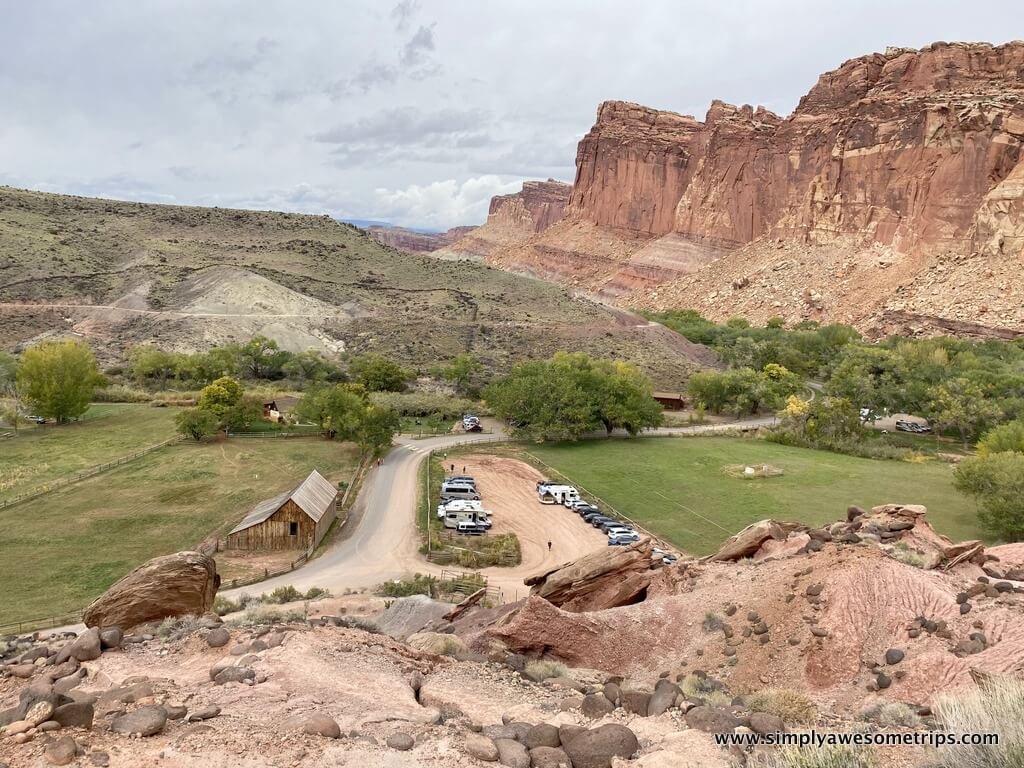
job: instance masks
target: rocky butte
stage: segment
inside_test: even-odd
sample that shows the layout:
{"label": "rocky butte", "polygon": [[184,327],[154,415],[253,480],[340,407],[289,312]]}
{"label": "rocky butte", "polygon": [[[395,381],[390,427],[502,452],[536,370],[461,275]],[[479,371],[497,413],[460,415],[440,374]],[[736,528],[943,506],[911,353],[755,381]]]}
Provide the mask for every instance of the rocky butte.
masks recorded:
{"label": "rocky butte", "polygon": [[427,253],[443,248],[464,237],[477,228],[473,226],[461,226],[452,228],[443,232],[423,232],[402,227],[377,225],[372,225],[366,228],[372,238],[383,245],[388,246],[407,253]]}
{"label": "rocky butte", "polygon": [[821,76],[787,118],[763,109],[714,101],[703,120],[617,101],[601,104],[594,126],[578,145],[575,183],[562,218],[534,231],[493,220],[446,250],[563,283],[630,305],[648,308],[693,307],[716,319],[741,314],[757,322],[772,317],[850,322],[871,333],[952,332],[978,336],[1024,334],[1024,285],[1016,278],[1024,262],[1024,41],[997,46],[984,43],[937,43],[920,50],[897,48],[856,58]]}

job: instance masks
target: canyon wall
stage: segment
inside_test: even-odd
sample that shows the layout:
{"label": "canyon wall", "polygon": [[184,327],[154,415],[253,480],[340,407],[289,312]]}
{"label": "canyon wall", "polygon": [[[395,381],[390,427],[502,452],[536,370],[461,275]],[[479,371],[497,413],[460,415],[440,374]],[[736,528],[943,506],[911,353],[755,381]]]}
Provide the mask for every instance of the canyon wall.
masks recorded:
{"label": "canyon wall", "polygon": [[562,220],[532,233],[527,225],[480,257],[499,266],[557,280],[622,302],[648,308],[696,307],[716,318],[744,312],[755,320],[777,315],[794,321],[809,318],[888,326],[885,317],[910,317],[979,323],[1024,330],[1024,286],[1012,278],[1024,265],[1024,41],[998,46],[981,43],[937,43],[922,50],[894,49],[857,58],[822,76],[787,118],[763,109],[714,101],[703,120],[617,101],[601,104],[595,124],[578,145],[576,179]]}
{"label": "canyon wall", "polygon": [[443,232],[428,233],[395,226],[370,225],[367,229],[373,239],[382,244],[407,253],[428,253],[445,247],[466,236],[478,227],[472,226],[463,226],[455,227]]}
{"label": "canyon wall", "polygon": [[571,185],[549,179],[545,181],[524,181],[521,192],[493,197],[490,203],[488,218],[485,224],[449,245],[434,252],[438,258],[457,258],[481,261],[488,260],[504,249],[516,246],[543,232],[563,218],[570,197]]}

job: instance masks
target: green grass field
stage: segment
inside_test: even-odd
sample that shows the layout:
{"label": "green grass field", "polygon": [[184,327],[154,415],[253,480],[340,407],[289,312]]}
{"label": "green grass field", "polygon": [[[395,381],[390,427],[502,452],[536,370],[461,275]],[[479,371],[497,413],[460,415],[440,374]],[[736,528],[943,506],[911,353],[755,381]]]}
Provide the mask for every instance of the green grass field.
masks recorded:
{"label": "green grass field", "polygon": [[[714,552],[725,538],[752,522],[765,518],[821,524],[845,518],[846,507],[852,503],[865,508],[888,502],[925,504],[934,528],[953,539],[987,538],[977,522],[974,503],[952,488],[952,465],[939,462],[914,463],[863,459],[826,452],[783,446],[751,438],[704,437],[675,439],[663,438],[599,441],[532,447],[528,451],[654,532],[695,556]],[[782,476],[749,479],[727,475],[724,466],[768,463],[785,471]]]}
{"label": "green grass field", "polygon": [[51,481],[129,454],[174,436],[174,416],[179,411],[175,408],[157,408],[145,404],[95,403],[78,423],[57,426],[52,424],[22,430],[17,436],[5,439],[0,444],[0,500],[11,498],[44,485]]}
{"label": "green grass field", "polygon": [[[297,484],[314,467],[333,481],[349,480],[357,460],[355,447],[316,439],[240,439],[208,444],[184,443],[161,449],[127,465],[28,502],[0,511],[0,578],[0,623],[58,615],[78,610],[132,568],[153,557],[194,546],[222,526],[237,522],[254,503]],[[62,443],[54,439],[49,448],[59,454],[65,451]],[[142,443],[157,442],[150,433]],[[143,408],[143,412],[166,410]]]}

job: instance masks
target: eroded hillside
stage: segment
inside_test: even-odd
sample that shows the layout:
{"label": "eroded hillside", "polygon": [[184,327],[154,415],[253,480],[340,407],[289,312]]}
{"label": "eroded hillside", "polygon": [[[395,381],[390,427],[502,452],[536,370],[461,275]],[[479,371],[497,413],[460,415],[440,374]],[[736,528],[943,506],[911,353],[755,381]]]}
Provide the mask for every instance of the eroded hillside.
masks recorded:
{"label": "eroded hillside", "polygon": [[524,357],[543,357],[561,349],[584,350],[600,356],[623,357],[639,362],[660,381],[679,383],[695,366],[690,358],[659,340],[634,320],[551,286],[482,265],[441,261],[403,253],[379,244],[362,231],[324,216],[127,203],[0,188],[0,336],[11,349],[46,336],[73,333],[89,339],[107,361],[120,359],[131,345],[152,341],[179,350],[193,350],[265,334],[289,350],[379,351],[421,367],[469,350],[499,370]]}

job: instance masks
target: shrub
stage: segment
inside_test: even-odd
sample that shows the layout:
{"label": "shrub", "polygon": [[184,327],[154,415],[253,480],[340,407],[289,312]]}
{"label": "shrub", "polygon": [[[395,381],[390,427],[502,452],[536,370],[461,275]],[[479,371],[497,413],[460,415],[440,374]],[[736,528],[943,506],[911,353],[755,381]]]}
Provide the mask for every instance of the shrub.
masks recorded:
{"label": "shrub", "polygon": [[875,768],[878,764],[870,753],[863,750],[844,746],[840,747],[803,747],[787,747],[780,750],[766,761],[765,768]]}
{"label": "shrub", "polygon": [[816,707],[808,698],[801,693],[792,689],[772,688],[767,688],[756,692],[747,697],[747,704],[751,711],[759,711],[775,715],[781,718],[788,724],[804,724],[814,722],[817,716]]}
{"label": "shrub", "polygon": [[702,625],[703,630],[708,633],[722,630],[724,626],[723,620],[714,611],[708,611],[705,615]]}
{"label": "shrub", "polygon": [[381,595],[388,597],[404,597],[419,594],[433,597],[437,592],[437,578],[417,573],[410,579],[387,581],[381,584],[377,591]]}
{"label": "shrub", "polygon": [[93,402],[106,402],[137,403],[148,402],[152,400],[152,396],[148,393],[142,390],[121,385],[108,385],[110,386],[95,390],[93,394]]}
{"label": "shrub", "polygon": [[243,607],[240,603],[219,595],[215,598],[212,610],[220,616],[222,616],[242,610]]}
{"label": "shrub", "polygon": [[567,668],[562,664],[558,662],[549,660],[531,660],[526,663],[525,670],[530,677],[536,680],[544,680],[559,677],[563,677],[567,675]]}
{"label": "shrub", "polygon": [[303,600],[304,594],[291,585],[275,588],[269,596],[265,595],[261,598],[263,602],[271,604],[280,604]]}
{"label": "shrub", "polygon": [[305,594],[305,600],[314,600],[320,598],[330,597],[330,592],[326,589],[318,587],[311,587]]}
{"label": "shrub", "polygon": [[980,688],[965,694],[944,696],[939,699],[933,708],[936,718],[949,733],[998,733],[998,745],[947,745],[938,749],[937,768],[1019,768],[1024,765],[1024,681],[1006,677],[999,677],[983,683]]}
{"label": "shrub", "polygon": [[689,674],[680,682],[680,688],[688,698],[700,698],[713,706],[729,706],[732,702],[732,698],[724,689],[721,683],[701,675]]}
{"label": "shrub", "polygon": [[886,727],[894,727],[917,728],[921,723],[920,718],[912,707],[900,702],[885,702],[869,708],[862,713],[862,718],[879,724]]}
{"label": "shrub", "polygon": [[923,568],[925,564],[925,558],[923,554],[910,548],[905,542],[896,542],[890,551],[891,556],[899,562],[919,568]]}
{"label": "shrub", "polygon": [[199,621],[198,617],[191,615],[186,616],[168,617],[163,620],[157,628],[155,634],[159,637],[166,640],[177,640],[199,629]]}
{"label": "shrub", "polygon": [[285,610],[279,610],[257,603],[247,606],[242,617],[232,622],[233,624],[252,625],[282,623],[305,621],[307,617],[306,610],[296,608]]}

